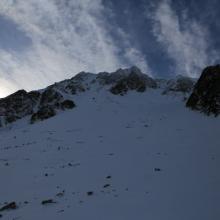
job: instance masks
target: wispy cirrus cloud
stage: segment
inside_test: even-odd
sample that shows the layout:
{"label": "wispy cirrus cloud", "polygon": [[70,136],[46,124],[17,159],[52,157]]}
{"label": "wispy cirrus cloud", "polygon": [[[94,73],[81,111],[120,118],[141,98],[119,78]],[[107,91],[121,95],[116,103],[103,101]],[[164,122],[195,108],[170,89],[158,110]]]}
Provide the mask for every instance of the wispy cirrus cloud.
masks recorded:
{"label": "wispy cirrus cloud", "polygon": [[212,44],[209,31],[205,24],[201,24],[194,19],[189,17],[188,14],[187,9],[183,9],[181,14],[176,12],[172,6],[172,0],[161,0],[160,2],[154,5],[154,9],[149,16],[152,21],[153,27],[153,33],[157,40],[163,47],[167,52],[168,56],[171,58],[174,63],[173,72],[177,74],[181,74],[186,75],[193,77],[197,77],[205,66],[213,64],[217,59],[217,51],[212,49]]}
{"label": "wispy cirrus cloud", "polygon": [[23,44],[23,50],[16,51],[0,48],[0,82],[1,86],[0,91],[0,96],[3,96],[17,89],[23,88],[29,90],[40,88],[46,86],[55,81],[61,80],[83,70],[93,72],[104,71],[112,71],[118,68],[133,65],[139,65],[145,71],[150,71],[144,56],[139,50],[129,43],[122,50],[109,33],[107,28],[111,28],[105,15],[107,12],[101,0],[66,0],[62,1],[54,0],[50,0],[46,1],[42,0],[17,1],[11,0],[0,0],[0,15],[13,22],[29,41],[27,45]]}

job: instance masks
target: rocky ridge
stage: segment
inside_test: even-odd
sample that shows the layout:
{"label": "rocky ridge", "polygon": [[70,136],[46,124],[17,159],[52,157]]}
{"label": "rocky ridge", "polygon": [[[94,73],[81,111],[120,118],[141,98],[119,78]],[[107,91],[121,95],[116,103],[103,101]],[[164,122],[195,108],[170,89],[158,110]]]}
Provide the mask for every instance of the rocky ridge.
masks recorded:
{"label": "rocky ridge", "polygon": [[[194,89],[195,79],[187,77],[179,76],[173,79],[167,80],[162,80],[154,79],[143,73],[136,67],[132,67],[128,69],[120,69],[113,73],[103,72],[96,74],[81,72],[72,78],[54,84],[42,90],[28,92],[24,90],[20,90],[4,98],[0,99],[0,126],[4,126],[22,118],[27,117],[30,123],[34,123],[38,121],[44,120],[54,116],[61,111],[75,108],[77,105],[74,101],[75,96],[93,89],[98,90],[103,89],[114,95],[118,95],[122,96],[131,91],[141,92],[146,92],[150,89],[160,89],[162,95],[173,95],[177,94],[183,95],[187,99],[190,95],[190,98],[187,102],[187,106],[196,109],[201,110],[202,107],[204,112],[218,114],[219,112],[219,86],[219,78],[218,68],[214,69],[216,73],[210,76],[210,71],[213,71],[212,67],[205,70]],[[208,92],[205,96],[203,103],[202,90],[207,88],[212,90],[211,94],[217,93],[217,95],[212,95]],[[207,105],[213,105],[213,102],[209,100],[217,100],[217,104],[208,111]],[[207,86],[210,82],[212,83],[208,86]],[[206,83],[203,82],[205,79]]]}

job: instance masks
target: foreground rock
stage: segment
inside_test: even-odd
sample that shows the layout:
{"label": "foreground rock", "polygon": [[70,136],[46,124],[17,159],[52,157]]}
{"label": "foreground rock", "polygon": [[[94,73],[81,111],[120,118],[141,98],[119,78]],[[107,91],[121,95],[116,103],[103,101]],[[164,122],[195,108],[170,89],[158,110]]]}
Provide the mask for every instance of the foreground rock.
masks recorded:
{"label": "foreground rock", "polygon": [[201,76],[196,84],[194,89],[186,104],[186,106],[194,110],[197,110],[202,112],[208,115],[212,114],[216,116],[220,115],[220,65],[215,65],[217,66],[211,66],[204,69]]}
{"label": "foreground rock", "polygon": [[42,205],[53,204],[57,202],[53,201],[53,199],[47,199],[49,200],[43,200],[41,203]]}
{"label": "foreground rock", "polygon": [[12,202],[6,205],[1,208],[0,207],[0,211],[11,210],[19,208],[18,207],[16,203],[14,202]]}

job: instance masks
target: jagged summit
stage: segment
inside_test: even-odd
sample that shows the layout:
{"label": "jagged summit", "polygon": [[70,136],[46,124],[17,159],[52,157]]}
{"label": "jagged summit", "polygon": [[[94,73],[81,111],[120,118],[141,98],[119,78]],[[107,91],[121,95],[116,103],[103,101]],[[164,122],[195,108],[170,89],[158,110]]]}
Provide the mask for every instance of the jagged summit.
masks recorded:
{"label": "jagged summit", "polygon": [[74,96],[84,92],[88,92],[90,90],[94,90],[101,89],[106,90],[114,94],[124,95],[130,90],[135,90],[139,92],[144,92],[148,88],[156,88],[156,82],[151,78],[141,72],[141,70],[136,67],[132,67],[128,69],[120,69],[115,72],[110,73],[104,72],[96,74],[85,72],[81,72],[69,79],[51,85],[44,89],[37,91],[26,92],[25,90],[20,90],[11,95],[0,100],[0,116],[1,118],[0,125],[3,126],[25,117],[29,117],[29,122],[34,123],[37,121],[47,119],[54,116],[59,112],[76,107],[74,100]]}
{"label": "jagged summit", "polygon": [[[195,79],[182,76],[178,76],[173,79],[167,80],[157,80],[141,72],[140,68],[135,66],[125,69],[119,69],[112,73],[104,72],[96,74],[85,72],[81,72],[70,79],[67,79],[53,84],[44,89],[37,91],[26,92],[25,90],[20,90],[11,95],[0,100],[0,126],[3,126],[22,118],[27,117],[30,123],[34,123],[41,120],[47,119],[54,116],[58,113],[65,110],[74,108],[78,105],[75,101],[75,97],[83,93],[89,94],[93,92],[95,97],[99,92],[106,92],[110,95],[118,95],[123,96],[130,92],[137,92],[141,93],[156,89],[163,95],[179,95],[187,99],[193,89],[195,83]],[[205,70],[206,79],[211,77],[209,72],[214,68],[209,68]],[[219,96],[219,91],[218,88],[213,90],[216,94],[216,100]],[[191,97],[186,106],[190,106],[194,98]],[[218,79],[215,83],[214,87],[218,86],[219,82]],[[215,114],[219,112],[218,107],[217,110],[213,110]],[[215,77],[219,77],[218,72]],[[201,78],[198,83],[201,84]],[[205,89],[210,87],[206,85]]]}
{"label": "jagged summit", "polygon": [[128,75],[127,76],[132,73],[139,75],[142,75],[143,74],[141,70],[136,66],[132,66],[131,68],[126,68],[124,69],[120,68],[114,73],[121,75],[126,75],[124,76]]}
{"label": "jagged summit", "polygon": [[120,68],[113,72],[101,72],[97,73],[85,72],[84,71],[80,72],[73,77],[72,76],[71,80],[84,81],[89,78],[103,78],[109,76],[109,77],[118,79],[121,78],[126,77],[131,74],[135,74],[140,76],[143,75],[147,75],[143,73],[142,72],[137,66],[133,66],[129,68],[123,68],[125,69]]}

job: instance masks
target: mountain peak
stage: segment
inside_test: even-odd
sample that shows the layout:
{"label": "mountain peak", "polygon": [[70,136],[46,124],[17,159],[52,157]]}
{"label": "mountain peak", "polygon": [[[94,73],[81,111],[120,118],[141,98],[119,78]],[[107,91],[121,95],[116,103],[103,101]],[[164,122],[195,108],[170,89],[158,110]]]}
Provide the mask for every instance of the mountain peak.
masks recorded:
{"label": "mountain peak", "polygon": [[133,66],[129,68],[123,68],[125,69],[120,68],[117,70],[115,70],[117,71],[112,73],[114,73],[127,76],[128,75],[132,73],[139,75],[142,75],[143,74],[141,70],[136,66]]}
{"label": "mountain peak", "polygon": [[[71,78],[54,84],[42,90],[37,91],[27,92],[24,90],[20,90],[9,96],[0,100],[0,126],[3,126],[25,117],[29,117],[29,121],[32,123],[52,117],[62,111],[68,110],[76,107],[75,98],[85,92],[87,96],[93,94],[95,97],[99,93],[106,93],[110,95],[118,95],[123,96],[129,93],[134,92],[142,93],[157,89],[160,94],[167,95],[179,95],[186,100],[194,88],[195,80],[188,77],[178,76],[170,80],[156,80],[141,72],[140,68],[133,66],[134,67],[123,69],[119,69],[112,73],[104,72],[96,74],[85,72],[81,72]],[[219,102],[219,78],[220,74],[219,73],[220,65],[213,67],[209,67],[204,70],[202,75],[198,82],[190,99],[187,103],[188,107],[192,106],[192,100],[196,100],[191,97],[198,97],[200,92],[202,94],[208,89],[212,90],[211,96],[214,97],[213,100],[217,100],[217,106],[214,113],[218,115],[219,111],[218,103]],[[200,91],[200,87],[202,87],[204,91]],[[209,106],[209,102],[204,102]],[[206,86],[199,86],[204,84]],[[203,100],[204,96],[200,98]],[[194,109],[198,108],[192,107]]]}

